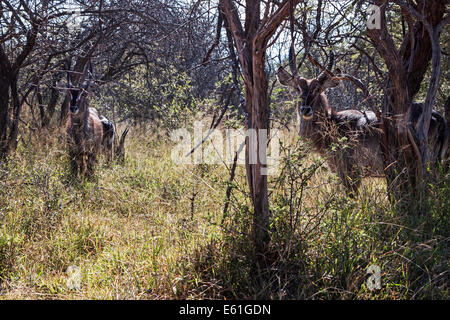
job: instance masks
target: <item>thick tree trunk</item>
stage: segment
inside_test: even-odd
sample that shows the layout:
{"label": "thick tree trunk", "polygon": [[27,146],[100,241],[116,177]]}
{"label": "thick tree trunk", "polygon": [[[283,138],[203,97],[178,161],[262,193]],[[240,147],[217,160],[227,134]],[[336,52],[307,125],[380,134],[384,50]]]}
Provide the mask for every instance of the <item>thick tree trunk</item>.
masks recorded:
{"label": "thick tree trunk", "polygon": [[269,133],[269,104],[267,76],[265,72],[265,61],[267,46],[271,37],[275,34],[276,30],[289,13],[293,11],[299,0],[286,0],[281,2],[267,1],[265,5],[265,12],[261,16],[261,1],[245,1],[245,25],[242,25],[237,6],[232,0],[221,0],[219,6],[226,19],[224,24],[230,31],[237,51],[245,88],[245,100],[248,116],[247,129],[253,130],[256,139],[246,138],[246,163],[247,177],[254,210],[253,225],[252,231],[256,262],[255,267],[265,267],[267,248],[270,240],[269,229],[269,221],[270,217],[268,195],[266,152]]}
{"label": "thick tree trunk", "polygon": [[[268,97],[268,84],[266,75],[264,69],[264,55],[253,55],[253,86],[245,91],[250,94],[246,97],[246,103],[249,107],[250,127],[256,134],[256,145],[249,151],[257,153],[253,156],[257,160],[255,164],[246,162],[249,184],[254,208],[253,233],[256,259],[259,264],[264,263],[267,246],[270,240],[269,231],[269,221],[270,215],[268,197],[267,170],[266,154],[267,144],[269,133],[269,121],[268,112],[269,108]],[[250,146],[247,145],[247,151]]]}
{"label": "thick tree trunk", "polygon": [[9,91],[10,85],[8,80],[5,75],[1,74],[0,77],[0,157],[4,156],[6,152],[7,146],[7,136],[8,120],[9,98]]}
{"label": "thick tree trunk", "polygon": [[8,152],[13,152],[16,150],[18,141],[19,124],[21,109],[22,106],[20,102],[18,90],[17,85],[17,75],[14,75],[11,80],[11,95],[12,101],[11,101],[13,109],[13,115],[11,123],[11,128],[8,140]]}
{"label": "thick tree trunk", "polygon": [[[11,74],[7,76],[0,76],[0,153],[0,158],[4,157],[9,153],[15,151],[17,144],[21,106],[17,85],[17,74]],[[10,120],[10,109],[12,109],[12,116]]]}
{"label": "thick tree trunk", "polygon": [[[383,111],[382,126],[384,134],[383,141],[383,148],[385,155],[385,171],[390,195],[402,211],[415,212],[425,212],[427,200],[426,183],[428,156],[428,142],[427,138],[431,115],[431,109],[435,96],[439,74],[439,55],[432,47],[432,43],[438,39],[438,33],[431,30],[441,22],[445,11],[445,0],[421,1],[414,7],[404,2],[400,4],[408,25],[408,34],[406,34],[401,47],[397,49],[387,27],[385,12],[387,8],[386,2],[381,0],[376,2],[381,8],[381,28],[367,30],[374,46],[385,62],[388,69],[388,80],[385,86],[385,95],[382,107]],[[432,79],[422,113],[417,122],[412,122],[411,107],[415,95],[418,91],[433,55]]]}
{"label": "thick tree trunk", "polygon": [[10,82],[11,66],[4,52],[2,47],[0,47],[0,158],[4,157],[7,152],[7,145],[8,121],[9,111],[10,89]]}
{"label": "thick tree trunk", "polygon": [[446,101],[445,104],[444,108],[445,112],[445,118],[446,120],[449,124],[450,126],[450,96],[448,96]]}
{"label": "thick tree trunk", "polygon": [[[0,45],[0,83],[1,87],[0,92],[0,157],[3,157],[16,149],[20,118],[21,106],[17,84],[19,72],[24,62],[30,54],[35,46],[39,24],[33,17],[31,23],[31,29],[26,32],[26,41],[14,61],[11,61],[5,51],[4,47]],[[12,110],[12,119],[10,119],[9,109],[11,104]],[[11,93],[11,102],[9,97],[8,89]],[[8,135],[9,128],[9,137]]]}
{"label": "thick tree trunk", "polygon": [[[397,116],[392,112],[387,112],[383,114],[383,126],[386,146],[382,149],[385,150],[385,171],[388,187],[388,191],[392,200],[396,201],[398,206],[402,208],[410,206],[412,204],[411,200],[421,198],[419,190],[419,186],[421,179],[421,163],[415,152],[411,143],[407,121],[404,115]],[[393,93],[387,88],[383,106],[383,110],[390,110],[393,98]]]}

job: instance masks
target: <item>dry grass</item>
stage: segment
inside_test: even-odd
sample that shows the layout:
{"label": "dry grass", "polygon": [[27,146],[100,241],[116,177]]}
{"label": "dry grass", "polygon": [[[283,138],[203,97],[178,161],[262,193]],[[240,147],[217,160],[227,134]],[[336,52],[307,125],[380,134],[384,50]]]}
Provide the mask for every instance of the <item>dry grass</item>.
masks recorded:
{"label": "dry grass", "polygon": [[[0,168],[0,299],[129,299],[279,298],[324,299],[336,298],[389,299],[428,298],[446,299],[448,295],[448,180],[435,187],[436,202],[428,218],[396,214],[387,201],[383,180],[379,179],[365,180],[358,200],[347,199],[334,175],[312,155],[292,136],[285,143],[293,152],[284,156],[292,162],[287,174],[270,177],[271,207],[273,215],[271,249],[274,255],[272,268],[257,282],[251,272],[249,233],[251,222],[250,204],[246,196],[245,173],[242,167],[238,167],[228,216],[223,219],[222,214],[229,173],[223,165],[182,166],[172,163],[170,155],[172,142],[163,135],[150,137],[136,131],[128,135],[126,164],[107,167],[100,163],[95,181],[75,181],[68,176],[68,165],[63,143],[56,138],[44,142],[35,140],[22,143],[16,155]],[[383,288],[375,292],[368,291],[365,285],[365,270],[369,264],[378,264],[382,269]],[[71,278],[69,268],[79,269],[80,280]]]}

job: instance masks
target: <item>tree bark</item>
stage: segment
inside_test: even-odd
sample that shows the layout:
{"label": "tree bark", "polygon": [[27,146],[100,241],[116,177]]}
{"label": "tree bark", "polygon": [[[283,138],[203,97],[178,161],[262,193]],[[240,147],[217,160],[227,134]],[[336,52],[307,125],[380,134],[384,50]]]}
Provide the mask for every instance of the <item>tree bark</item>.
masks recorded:
{"label": "tree bark", "polygon": [[[382,149],[385,153],[385,172],[391,197],[401,207],[409,210],[413,207],[420,212],[426,211],[426,185],[425,181],[428,161],[428,144],[427,135],[431,117],[432,107],[435,97],[440,67],[439,54],[432,46],[438,39],[438,35],[433,28],[442,22],[445,9],[445,0],[421,1],[414,7],[407,2],[393,0],[402,7],[402,12],[408,24],[408,32],[405,36],[401,46],[397,49],[391,36],[388,32],[385,14],[389,1],[378,1],[381,11],[381,29],[369,29],[368,34],[375,48],[386,63],[388,71],[384,95],[382,125],[384,136]],[[430,86],[422,112],[416,124],[412,122],[411,106],[415,95],[419,90],[432,57],[433,61],[432,77]]]}
{"label": "tree bark", "polygon": [[[261,1],[246,1],[244,27],[242,26],[236,6],[232,0],[221,0],[219,8],[224,14],[226,27],[230,29],[237,52],[245,88],[245,101],[248,117],[247,130],[252,130],[256,135],[256,141],[247,136],[246,141],[246,166],[247,178],[254,211],[252,232],[254,249],[257,266],[262,267],[266,262],[265,256],[270,239],[269,229],[270,217],[266,165],[267,139],[263,138],[269,136],[269,104],[267,76],[265,70],[265,63],[267,44],[281,23],[297,5],[300,0],[286,0],[281,2],[269,1],[265,3],[266,9],[261,20]],[[270,6],[278,6],[270,15]],[[256,159],[256,163],[252,163],[251,159]]]}
{"label": "tree bark", "polygon": [[[25,45],[12,62],[7,55],[2,44],[0,47],[0,81],[4,85],[0,91],[0,158],[4,157],[9,153],[16,149],[20,115],[21,110],[21,106],[17,84],[19,72],[28,56],[31,54],[36,43],[38,29],[41,22],[31,18],[31,29],[27,31]],[[12,120],[9,119],[9,108],[11,104],[12,110]],[[10,129],[8,136],[8,128]]]}
{"label": "tree bark", "polygon": [[8,118],[9,96],[9,83],[4,79],[0,79],[0,157],[5,154],[7,143],[7,136]]}
{"label": "tree bark", "polygon": [[16,74],[11,77],[11,97],[12,101],[11,102],[13,109],[12,119],[10,132],[8,140],[7,152],[13,152],[16,150],[18,141],[17,138],[18,137],[19,125],[20,116],[22,105],[20,102],[18,90],[17,85],[17,76]]}
{"label": "tree bark", "polygon": [[[270,214],[269,210],[268,191],[266,167],[266,157],[267,139],[264,138],[269,136],[269,121],[268,112],[269,108],[268,97],[268,83],[266,74],[263,67],[260,69],[264,64],[264,55],[253,55],[252,59],[253,63],[253,86],[248,90],[251,96],[246,97],[247,105],[251,105],[250,121],[251,125],[249,129],[255,130],[256,136],[256,148],[251,148],[256,152],[257,164],[246,163],[249,181],[251,188],[254,211],[254,220],[253,231],[255,250],[256,255],[262,255],[256,260],[263,262],[265,253],[270,239],[269,230],[269,222]],[[268,133],[265,136],[264,132]]]}
{"label": "tree bark", "polygon": [[8,118],[9,112],[10,88],[10,74],[11,70],[9,61],[4,53],[3,48],[0,47],[0,157],[5,156],[7,149]]}

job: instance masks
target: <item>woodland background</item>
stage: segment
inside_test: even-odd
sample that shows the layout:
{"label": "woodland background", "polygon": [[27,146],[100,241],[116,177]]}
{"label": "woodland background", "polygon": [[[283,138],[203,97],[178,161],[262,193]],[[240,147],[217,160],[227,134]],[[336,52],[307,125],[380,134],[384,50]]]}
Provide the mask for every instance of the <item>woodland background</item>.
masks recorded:
{"label": "woodland background", "polygon": [[[392,157],[399,159],[384,178],[366,179],[357,198],[349,198],[323,158],[313,153],[309,145],[297,137],[296,93],[280,85],[276,78],[276,68],[294,63],[303,77],[314,77],[321,71],[306,58],[307,52],[324,64],[333,50],[338,68],[358,78],[367,86],[372,102],[384,112],[400,113],[406,104],[395,99],[407,91],[409,99],[426,102],[450,121],[448,1],[287,1],[127,0],[72,1],[0,0],[0,299],[81,299],[92,298],[119,299],[375,299],[448,299],[449,177],[444,168],[432,177],[419,172],[415,156],[402,153],[404,145],[387,126],[387,134],[392,136]],[[246,166],[222,165],[179,165],[172,163],[170,132],[181,127],[192,129],[194,120],[202,120],[206,127],[223,129],[249,127],[249,112],[264,112],[267,127],[283,130],[280,171],[266,180],[268,211],[260,210],[250,191]],[[94,181],[73,179],[69,174],[64,131],[68,105],[64,88],[69,67],[74,84],[83,80],[88,62],[93,64],[95,82],[89,103],[114,123],[119,134],[130,127],[125,146],[125,161],[108,165],[103,161],[98,165]],[[330,104],[337,109],[369,110],[365,94],[349,82],[327,91]],[[367,30],[368,5],[377,4],[383,8],[382,30]],[[366,270],[371,264],[381,267],[382,289],[368,290]],[[248,87],[249,79],[257,80],[246,62],[261,62],[262,86]],[[249,90],[268,99],[249,107]],[[429,41],[428,26],[441,26],[437,41]],[[267,226],[263,235],[254,225],[261,218]],[[409,187],[390,188],[401,179]],[[407,174],[396,179],[404,167]],[[403,66],[409,58],[413,67]]]}

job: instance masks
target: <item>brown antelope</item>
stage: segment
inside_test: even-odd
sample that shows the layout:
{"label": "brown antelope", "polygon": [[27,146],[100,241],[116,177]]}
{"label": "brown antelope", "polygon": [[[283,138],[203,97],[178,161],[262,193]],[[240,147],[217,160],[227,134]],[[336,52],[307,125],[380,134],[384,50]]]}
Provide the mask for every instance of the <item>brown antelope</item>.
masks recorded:
{"label": "brown antelope", "polygon": [[[302,77],[297,74],[291,75],[281,67],[278,70],[277,75],[281,84],[294,88],[301,96],[297,109],[300,122],[299,135],[310,141],[317,152],[326,157],[330,168],[339,175],[344,185],[353,197],[357,192],[363,176],[378,176],[383,175],[383,157],[380,140],[381,134],[376,114],[371,111],[360,111],[353,109],[336,111],[328,102],[325,92],[328,88],[336,87],[343,80],[350,80],[366,92],[361,81],[349,75],[338,72],[337,77],[331,70],[333,63],[333,54],[331,54],[329,65],[325,68],[320,66],[323,71],[316,78],[308,79]],[[445,157],[448,145],[448,130],[446,120],[437,112],[433,110],[429,133],[430,157],[434,161],[440,161]],[[420,103],[414,103],[412,107],[413,119],[419,116],[422,109]],[[336,149],[337,143],[342,137],[346,138],[349,145]],[[318,64],[313,58],[309,56],[313,64]]]}
{"label": "brown antelope", "polygon": [[98,155],[102,148],[108,151],[108,159],[112,158],[112,147],[114,139],[114,128],[110,122],[104,117],[99,115],[95,108],[90,108],[88,98],[89,89],[92,78],[92,65],[89,63],[90,72],[88,78],[79,88],[72,85],[70,79],[70,73],[67,74],[69,101],[69,114],[66,126],[70,160],[72,172],[75,176],[79,173],[83,176],[92,176]]}

